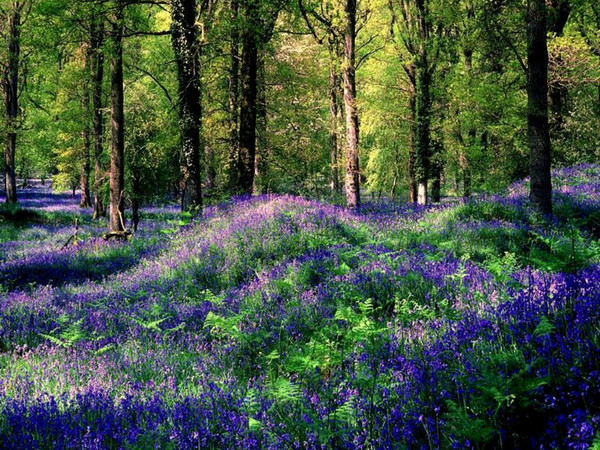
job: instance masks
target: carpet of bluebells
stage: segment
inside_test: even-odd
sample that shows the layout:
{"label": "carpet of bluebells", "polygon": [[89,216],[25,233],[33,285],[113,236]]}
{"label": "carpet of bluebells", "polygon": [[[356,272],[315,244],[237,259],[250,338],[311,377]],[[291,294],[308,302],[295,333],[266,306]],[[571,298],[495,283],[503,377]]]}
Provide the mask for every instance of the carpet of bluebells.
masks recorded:
{"label": "carpet of bluebells", "polygon": [[[541,448],[600,448],[600,166],[584,165],[555,172],[555,217],[544,219],[527,207],[527,180],[513,185],[504,193],[424,207],[387,202],[367,203],[358,211],[302,198],[285,196],[242,198],[207,208],[201,220],[181,217],[173,205],[144,210],[140,230],[129,243],[107,242],[99,238],[106,224],[91,222],[91,210],[81,209],[70,195],[51,194],[39,185],[23,192],[21,207],[0,207],[0,448]],[[62,249],[74,231],[74,218],[79,218],[78,240]]]}

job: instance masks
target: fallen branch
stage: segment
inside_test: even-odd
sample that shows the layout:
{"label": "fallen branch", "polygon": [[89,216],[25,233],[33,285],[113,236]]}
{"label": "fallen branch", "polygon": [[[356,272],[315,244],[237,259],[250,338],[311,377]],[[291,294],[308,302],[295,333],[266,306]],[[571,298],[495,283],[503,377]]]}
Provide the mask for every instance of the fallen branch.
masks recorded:
{"label": "fallen branch", "polygon": [[130,231],[127,230],[123,231],[114,231],[108,232],[102,235],[102,238],[107,241],[111,239],[126,240],[130,240],[133,235],[134,234]]}
{"label": "fallen branch", "polygon": [[66,242],[61,248],[61,250],[63,250],[71,243],[73,243],[73,245],[76,245],[79,239],[78,236],[78,218],[76,218],[75,221],[75,233],[69,237],[69,238]]}

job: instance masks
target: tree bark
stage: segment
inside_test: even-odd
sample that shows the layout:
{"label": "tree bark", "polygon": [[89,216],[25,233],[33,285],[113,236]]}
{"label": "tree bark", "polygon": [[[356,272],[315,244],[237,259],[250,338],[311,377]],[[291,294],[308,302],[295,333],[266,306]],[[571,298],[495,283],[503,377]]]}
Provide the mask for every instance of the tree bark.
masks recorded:
{"label": "tree bark", "polygon": [[416,73],[414,64],[407,64],[403,66],[408,79],[408,95],[407,99],[408,103],[408,118],[409,126],[408,149],[408,200],[411,204],[417,202],[417,187],[415,171],[416,156],[415,151],[417,137],[416,134],[416,107],[417,103],[416,88]]}
{"label": "tree bark", "polygon": [[235,189],[238,179],[239,153],[239,137],[238,133],[239,121],[239,76],[240,66],[239,43],[239,28],[238,24],[239,16],[239,4],[238,0],[231,0],[230,7],[231,20],[230,63],[230,70],[228,83],[229,111],[229,148],[227,173],[229,190],[232,191]]}
{"label": "tree bark", "polygon": [[124,111],[123,72],[123,52],[122,44],[124,29],[124,6],[122,0],[118,0],[112,18],[110,63],[111,81],[111,129],[110,186],[109,232],[124,232]]}
{"label": "tree bark", "polygon": [[104,170],[102,166],[101,159],[103,151],[103,135],[104,131],[102,95],[102,85],[104,77],[104,54],[102,48],[104,37],[104,22],[102,18],[98,20],[92,20],[90,35],[90,44],[92,55],[91,64],[92,94],[93,120],[94,163],[94,207],[93,220],[105,216],[105,212],[101,190],[101,186],[104,178]]}
{"label": "tree bark", "polygon": [[431,77],[428,65],[427,55],[423,49],[416,68],[417,78],[416,132],[415,165],[415,176],[418,189],[417,198],[417,204],[424,205],[428,203],[428,189],[427,185],[429,177],[431,144],[430,128],[431,120],[431,99],[430,95]]}
{"label": "tree bark", "polygon": [[330,187],[333,195],[337,194],[340,190],[339,170],[338,161],[338,92],[340,81],[338,71],[338,55],[332,38],[331,37],[328,48],[330,61],[329,74],[330,108],[330,128],[329,132],[330,136]]}
{"label": "tree bark", "polygon": [[16,4],[8,14],[8,59],[4,82],[4,95],[6,114],[6,131],[7,129],[5,152],[5,181],[6,203],[17,203],[17,191],[15,171],[15,157],[17,137],[18,116],[19,110],[18,105],[19,71],[20,59],[21,5]]}
{"label": "tree bark", "polygon": [[245,27],[242,39],[241,84],[242,88],[240,114],[238,186],[240,193],[251,194],[253,188],[255,168],[256,144],[257,102],[257,70],[258,48],[256,36],[251,24],[257,23],[252,16],[256,14],[254,7],[249,5],[246,12],[247,23]]}
{"label": "tree bark", "polygon": [[80,206],[83,208],[91,206],[89,181],[90,175],[90,98],[88,74],[93,56],[91,46],[87,46],[86,51],[84,67],[84,81],[82,85],[82,96],[81,100],[82,110],[82,145],[80,177],[80,191],[81,189]]}
{"label": "tree bark", "polygon": [[545,0],[529,0],[528,15],[528,77],[527,81],[528,103],[528,136],[530,155],[530,175],[531,179],[530,192],[530,199],[533,207],[544,214],[552,214],[551,154],[551,145],[549,133],[548,110],[548,60],[547,37],[547,12]]}
{"label": "tree bark", "polygon": [[344,59],[342,71],[344,90],[344,99],[346,115],[346,178],[345,183],[347,206],[350,208],[356,208],[360,206],[360,180],[359,157],[359,123],[356,99],[355,68],[355,64],[356,50],[355,46],[356,28],[356,13],[357,7],[356,0],[346,0],[345,5],[345,24]]}
{"label": "tree bark", "polygon": [[196,21],[196,0],[172,0],[172,18],[171,31],[172,43],[178,68],[179,122],[182,152],[182,197],[181,202],[182,210],[196,210],[200,213],[202,208],[201,163],[203,152],[201,134],[201,124],[202,118],[200,84],[199,72],[200,68]]}
{"label": "tree bark", "polygon": [[253,189],[253,194],[260,194],[265,187],[265,179],[268,157],[267,106],[265,60],[265,50],[259,52],[257,62],[257,111],[256,134],[256,150]]}
{"label": "tree bark", "polygon": [[432,185],[431,188],[431,201],[438,204],[441,200],[441,192],[443,168],[443,152],[444,150],[442,141],[437,140],[432,143],[432,160],[430,164],[431,170]]}

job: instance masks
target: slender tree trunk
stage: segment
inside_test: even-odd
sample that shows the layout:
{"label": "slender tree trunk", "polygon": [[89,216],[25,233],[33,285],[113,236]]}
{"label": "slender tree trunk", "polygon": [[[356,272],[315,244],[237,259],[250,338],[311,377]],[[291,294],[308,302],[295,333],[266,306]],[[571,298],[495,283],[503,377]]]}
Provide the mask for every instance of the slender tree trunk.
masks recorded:
{"label": "slender tree trunk", "polygon": [[[471,170],[468,152],[468,148],[473,144],[476,137],[476,131],[472,126],[468,128],[467,136],[468,134],[468,143],[462,142],[459,158],[459,163],[462,171],[463,191],[463,196],[468,198],[471,194]],[[472,50],[465,50],[464,53],[466,73],[469,78],[469,84],[472,77]],[[459,109],[456,113],[460,114]]]}
{"label": "slender tree trunk", "polygon": [[411,204],[417,202],[417,188],[415,168],[416,160],[416,139],[417,141],[416,112],[417,99],[416,90],[416,72],[414,64],[406,64],[404,67],[408,80],[408,118],[409,126],[408,149],[408,200]]}
{"label": "slender tree trunk", "polygon": [[5,72],[4,91],[6,114],[6,128],[7,130],[5,152],[5,181],[6,203],[17,203],[17,191],[15,171],[15,156],[17,136],[16,130],[18,125],[18,115],[19,111],[18,104],[18,91],[20,56],[20,48],[21,6],[17,5],[13,5],[13,10],[9,12],[8,22],[7,26],[8,32],[8,56],[7,67]]}
{"label": "slender tree trunk", "polygon": [[330,128],[329,132],[330,136],[330,186],[333,195],[337,194],[340,189],[338,158],[338,93],[339,79],[337,57],[338,56],[335,47],[335,43],[331,37],[328,48],[330,61],[329,74],[330,106]]}
{"label": "slender tree trunk", "polygon": [[443,168],[443,143],[440,141],[434,141],[431,146],[432,146],[433,152],[430,164],[431,170],[432,185],[431,188],[431,201],[438,204],[441,200],[441,192]]}
{"label": "slender tree trunk", "polygon": [[258,55],[257,68],[257,111],[256,134],[256,145],[255,166],[253,188],[253,194],[260,194],[265,184],[261,177],[265,178],[268,158],[267,107],[267,103],[265,72],[265,56],[264,51],[260,51]]}
{"label": "slender tree trunk", "polygon": [[228,186],[230,191],[234,190],[238,181],[239,151],[239,137],[238,133],[239,121],[239,74],[240,66],[239,43],[239,28],[238,24],[239,14],[239,4],[238,0],[231,0],[230,6],[231,22],[231,33],[230,52],[231,54],[228,92],[229,96],[229,148],[227,173],[228,179]]}
{"label": "slender tree trunk", "polygon": [[[81,192],[80,201],[80,208],[91,207],[89,180],[90,176],[90,135],[89,128],[87,121],[89,118],[89,107],[84,113],[84,117],[86,122],[82,131],[82,147],[81,162],[80,185]],[[87,105],[89,102],[89,96],[84,95],[83,104]]]}
{"label": "slender tree trunk", "polygon": [[111,129],[110,186],[109,232],[115,232],[124,231],[124,121],[123,66],[122,44],[124,29],[124,7],[122,0],[118,0],[112,19],[110,63],[111,81]]}
{"label": "slender tree trunk", "polygon": [[90,45],[92,54],[91,65],[92,93],[93,121],[94,163],[94,207],[93,220],[105,216],[105,212],[101,190],[101,186],[104,178],[104,170],[102,166],[101,159],[103,151],[103,139],[104,127],[102,107],[102,87],[104,76],[104,54],[102,48],[104,37],[104,24],[103,19],[92,20],[90,36]]}
{"label": "slender tree trunk", "polygon": [[89,181],[90,175],[90,102],[89,84],[87,77],[91,64],[91,60],[93,56],[91,48],[87,46],[84,67],[86,78],[82,87],[83,88],[81,101],[82,109],[82,120],[83,124],[82,133],[82,144],[80,182],[81,195],[80,200],[80,207],[84,208],[91,206]]}
{"label": "slender tree trunk", "polygon": [[428,203],[428,186],[431,144],[430,128],[431,118],[431,101],[430,94],[431,76],[428,64],[427,55],[423,48],[416,70],[417,81],[416,131],[415,166],[415,174],[417,185],[417,201],[420,205],[424,205]]}
{"label": "slender tree trunk", "polygon": [[215,168],[215,154],[214,149],[210,144],[205,147],[205,165],[206,169],[205,184],[205,192],[214,189],[217,174]]}
{"label": "slender tree trunk", "polygon": [[547,37],[547,9],[545,0],[529,0],[528,11],[528,78],[527,82],[528,100],[528,135],[530,154],[530,175],[531,179],[530,198],[533,207],[545,214],[552,214],[551,154],[551,145],[549,133],[548,110],[548,60]]}
{"label": "slender tree trunk", "polygon": [[[253,188],[255,167],[256,145],[257,99],[257,73],[258,47],[254,30],[247,23],[242,38],[241,85],[242,85],[240,119],[239,146],[239,172],[238,186],[241,193],[251,194]],[[256,22],[249,17],[257,13],[252,6],[247,6],[246,19],[250,25]]]}
{"label": "slender tree trunk", "polygon": [[171,30],[172,42],[178,67],[179,120],[182,152],[182,210],[190,210],[197,209],[201,211],[202,206],[201,165],[203,154],[201,135],[201,124],[202,118],[199,73],[199,49],[197,37],[196,16],[196,0],[172,0],[172,19]]}
{"label": "slender tree trunk", "polygon": [[137,174],[133,174],[132,179],[132,188],[133,192],[132,199],[132,215],[133,231],[137,233],[140,220],[140,215],[141,181]]}
{"label": "slender tree trunk", "polygon": [[356,13],[357,7],[356,0],[346,0],[345,5],[345,31],[344,54],[344,62],[342,71],[344,88],[344,99],[346,114],[346,140],[347,144],[346,153],[346,179],[345,183],[347,204],[348,208],[355,208],[360,206],[360,180],[359,157],[359,123],[356,99],[355,68],[355,59]]}

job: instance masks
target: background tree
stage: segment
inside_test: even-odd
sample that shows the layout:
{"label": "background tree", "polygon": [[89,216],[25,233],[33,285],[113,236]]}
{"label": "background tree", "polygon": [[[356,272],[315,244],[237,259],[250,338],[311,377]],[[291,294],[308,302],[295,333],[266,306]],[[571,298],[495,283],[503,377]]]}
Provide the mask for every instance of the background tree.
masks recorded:
{"label": "background tree", "polygon": [[547,10],[545,0],[529,0],[528,5],[528,42],[527,49],[528,75],[527,82],[528,104],[528,132],[530,155],[530,198],[533,206],[543,213],[552,214],[551,156],[548,116],[548,57],[547,34]]}
{"label": "background tree", "polygon": [[15,171],[15,157],[17,142],[17,131],[19,127],[19,117],[20,113],[19,104],[20,92],[24,83],[22,78],[21,69],[23,63],[21,49],[22,45],[21,41],[22,27],[31,9],[31,0],[10,0],[0,11],[2,18],[2,26],[0,26],[0,32],[5,43],[6,51],[3,66],[3,73],[1,83],[4,101],[4,132],[6,139],[4,157],[6,203],[17,203],[17,191]]}

